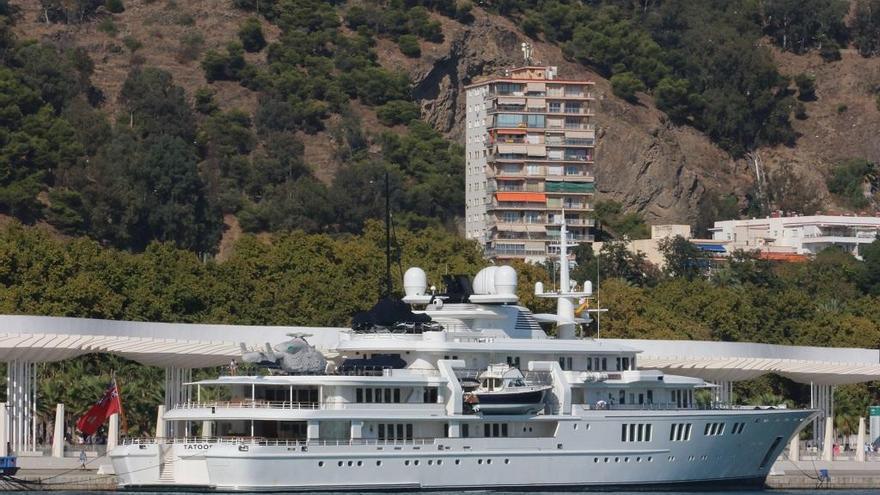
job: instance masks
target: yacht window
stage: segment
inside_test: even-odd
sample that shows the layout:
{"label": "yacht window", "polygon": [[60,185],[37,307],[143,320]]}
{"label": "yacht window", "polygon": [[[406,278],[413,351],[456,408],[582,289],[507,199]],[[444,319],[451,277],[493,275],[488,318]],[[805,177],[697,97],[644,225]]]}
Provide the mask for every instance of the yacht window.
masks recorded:
{"label": "yacht window", "polygon": [[387,388],[385,389],[384,390],[384,402],[388,403],[392,402],[392,390],[388,388]]}
{"label": "yacht window", "polygon": [[357,388],[356,391],[356,402],[358,403],[362,403],[363,401],[363,389],[359,388]]}
{"label": "yacht window", "polygon": [[366,403],[372,403],[373,401],[373,389],[368,388],[365,393],[366,395]]}
{"label": "yacht window", "polygon": [[653,390],[647,390],[647,403],[649,404],[653,404]]}
{"label": "yacht window", "polygon": [[491,435],[491,426],[489,423],[485,423],[487,424],[484,424],[484,437],[490,437]]}
{"label": "yacht window", "polygon": [[514,357],[510,356],[507,356],[507,364],[510,366],[514,367],[519,368],[520,366],[521,361],[519,356]]}
{"label": "yacht window", "polygon": [[438,391],[437,387],[428,387],[424,389],[423,400],[424,403],[436,403],[438,400]]}
{"label": "yacht window", "polygon": [[619,371],[622,369],[621,366],[621,359],[622,358],[618,357],[616,359],[616,370]]}
{"label": "yacht window", "polygon": [[626,395],[625,391],[621,390],[619,392],[619,404],[624,405],[622,404],[626,404]]}
{"label": "yacht window", "polygon": [[629,359],[628,357],[624,357],[623,359],[622,357],[622,368],[625,370],[629,370]]}
{"label": "yacht window", "polygon": [[503,437],[507,437],[508,435],[508,425],[505,423],[501,425],[501,432]]}
{"label": "yacht window", "polygon": [[573,368],[573,358],[571,357],[559,357],[558,359],[560,366],[561,370],[572,370]]}
{"label": "yacht window", "polygon": [[639,393],[638,396],[638,403],[640,404],[644,404],[644,395],[643,393]]}
{"label": "yacht window", "polygon": [[466,438],[470,437],[469,436],[469,424],[466,423],[461,425],[461,437]]}
{"label": "yacht window", "polygon": [[[635,441],[637,437],[636,436],[636,424],[630,424],[629,427],[629,437],[630,441]],[[639,441],[641,441],[640,438]]]}
{"label": "yacht window", "polygon": [[378,437],[381,441],[382,440],[386,439],[385,426],[385,424],[379,424],[378,427]]}
{"label": "yacht window", "polygon": [[692,423],[691,425],[690,423],[686,425],[685,437],[685,441],[689,441],[691,438]]}
{"label": "yacht window", "polygon": [[587,358],[586,363],[586,367],[587,371],[592,371],[593,366],[592,365],[592,360],[591,358]]}
{"label": "yacht window", "polygon": [[406,439],[410,441],[413,437],[413,425],[411,424],[406,424]]}
{"label": "yacht window", "polygon": [[496,423],[492,425],[492,429],[493,437],[498,437],[500,434],[500,425]]}
{"label": "yacht window", "polygon": [[607,358],[602,358],[601,363],[602,361],[602,369],[603,371],[607,371]]}
{"label": "yacht window", "polygon": [[629,393],[629,402],[632,404],[636,403],[635,402],[635,394],[633,393]]}
{"label": "yacht window", "polygon": [[644,425],[642,424],[638,424],[637,427],[637,441],[642,441],[644,437]]}

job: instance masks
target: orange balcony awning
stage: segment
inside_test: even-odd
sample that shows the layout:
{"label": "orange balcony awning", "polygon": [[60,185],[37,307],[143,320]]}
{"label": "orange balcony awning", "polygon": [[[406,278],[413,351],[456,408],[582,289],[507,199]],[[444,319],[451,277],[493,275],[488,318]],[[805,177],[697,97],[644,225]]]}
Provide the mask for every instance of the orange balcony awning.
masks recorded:
{"label": "orange balcony awning", "polygon": [[544,193],[524,192],[499,192],[495,194],[498,201],[527,202],[546,203],[546,196]]}
{"label": "orange balcony awning", "polygon": [[523,135],[527,134],[527,131],[523,129],[499,129],[496,131],[498,135]]}

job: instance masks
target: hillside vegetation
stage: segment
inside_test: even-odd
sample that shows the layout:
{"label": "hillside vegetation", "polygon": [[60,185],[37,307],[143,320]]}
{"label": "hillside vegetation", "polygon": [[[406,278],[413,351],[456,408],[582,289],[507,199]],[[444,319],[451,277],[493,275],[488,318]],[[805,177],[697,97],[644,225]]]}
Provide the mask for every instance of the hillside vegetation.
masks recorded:
{"label": "hillside vegetation", "polygon": [[[0,312],[161,321],[269,324],[345,325],[351,313],[366,308],[378,295],[384,233],[374,220],[383,214],[383,179],[389,173],[403,266],[421,265],[436,279],[444,272],[473,273],[484,264],[476,246],[455,235],[463,210],[462,85],[517,62],[519,42],[530,38],[540,62],[558,65],[566,75],[596,79],[599,130],[597,214],[607,238],[645,234],[645,221],[684,221],[704,226],[717,219],[766,214],[771,208],[806,213],[832,208],[869,211],[877,208],[880,112],[880,0],[771,0],[694,2],[607,0],[593,2],[508,0],[475,5],[466,0],[206,0],[194,3],[176,0],[0,0],[0,213],[15,219],[0,232]],[[841,252],[827,251],[808,264],[774,266],[739,253],[727,267],[706,273],[706,260],[678,241],[668,246],[671,267],[664,273],[611,241],[600,254],[579,249],[577,280],[591,278],[600,259],[604,336],[744,340],[791,344],[875,347],[880,344],[880,247],[875,243],[862,263]],[[113,359],[89,357],[43,368],[42,404],[64,401],[77,411],[100,394],[104,372],[115,366],[135,393],[129,401],[137,431],[148,430],[161,381],[151,370]],[[550,310],[530,294],[533,281],[553,282],[547,266],[519,265],[522,302],[540,311]],[[742,403],[783,391],[803,399],[801,388],[783,380],[769,379],[738,389]],[[847,422],[879,394],[874,385],[844,389],[837,396]],[[72,387],[59,386],[85,374],[95,377]],[[229,250],[215,259],[223,235]],[[229,239],[239,226],[245,233],[236,241]]]}

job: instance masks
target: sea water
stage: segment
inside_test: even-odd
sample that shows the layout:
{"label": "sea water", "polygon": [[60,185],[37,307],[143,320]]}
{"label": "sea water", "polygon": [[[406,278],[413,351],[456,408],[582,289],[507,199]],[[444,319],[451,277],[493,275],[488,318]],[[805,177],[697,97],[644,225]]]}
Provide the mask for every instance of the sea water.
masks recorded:
{"label": "sea water", "polygon": [[[802,495],[806,494],[827,495],[878,495],[878,490],[773,490],[769,489],[761,490],[742,490],[694,491],[675,492],[671,491],[643,491],[629,492],[619,491],[613,492],[597,491],[592,493],[603,493],[615,495]],[[470,490],[466,491],[445,491],[415,492],[395,491],[394,494],[408,494],[455,495],[523,495],[523,491],[496,491]],[[42,495],[75,495],[90,494],[113,495],[135,495],[139,492],[128,491],[120,492],[97,491],[93,492],[83,491],[42,491],[34,490],[27,493]],[[582,494],[591,492],[573,491],[552,491],[544,492],[536,490],[528,490],[529,495],[551,495]],[[359,495],[364,492],[355,492],[312,492],[321,495]],[[193,492],[161,492],[165,495],[188,495]],[[375,492],[368,492],[363,495],[375,495]],[[155,492],[145,492],[145,494],[155,495]],[[296,492],[302,494],[311,492]],[[247,492],[238,492],[243,494]]]}

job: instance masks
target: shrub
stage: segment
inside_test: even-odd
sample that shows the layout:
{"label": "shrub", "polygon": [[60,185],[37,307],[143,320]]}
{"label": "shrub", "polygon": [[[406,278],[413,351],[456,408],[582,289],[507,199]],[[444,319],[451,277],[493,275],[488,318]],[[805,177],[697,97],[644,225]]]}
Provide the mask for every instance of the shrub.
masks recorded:
{"label": "shrub", "polygon": [[118,32],[118,29],[113,21],[111,17],[106,17],[99,22],[97,26],[98,30],[107,34],[111,36],[115,36]]}
{"label": "shrub", "polygon": [[194,97],[195,104],[194,106],[196,111],[203,114],[208,115],[216,112],[219,108],[214,99],[215,93],[213,89],[205,87],[196,90]]}
{"label": "shrub", "polygon": [[815,77],[804,73],[802,73],[795,76],[795,80],[798,90],[798,99],[802,101],[812,101],[816,99],[815,89]]}
{"label": "shrub", "polygon": [[796,119],[800,120],[804,120],[808,118],[805,105],[801,102],[796,102],[794,106],[794,115]]}
{"label": "shrub", "polygon": [[207,52],[202,62],[202,67],[205,72],[206,79],[210,82],[217,80],[238,80],[241,72],[246,66],[243,56],[243,48],[241,44],[236,42],[232,42],[227,45],[225,54],[212,50]]}
{"label": "shrub", "polygon": [[401,51],[405,56],[412,58],[417,58],[421,56],[421,52],[418,39],[415,35],[406,34],[399,37],[398,44]]}
{"label": "shrub", "polygon": [[611,77],[612,90],[615,95],[631,103],[637,102],[636,92],[645,90],[645,86],[643,82],[636,77],[632,72],[622,72]]}
{"label": "shrub", "polygon": [[134,52],[143,47],[143,45],[140,41],[135,38],[131,36],[127,36],[122,39],[124,45],[128,48],[130,52]]}
{"label": "shrub", "polygon": [[204,42],[204,38],[201,33],[195,31],[191,31],[186,33],[181,37],[178,49],[178,60],[181,62],[189,62],[197,59],[200,57]]}
{"label": "shrub", "polygon": [[110,12],[116,14],[124,12],[125,8],[123,4],[122,0],[107,0],[105,3],[105,8]]}
{"label": "shrub", "polygon": [[820,55],[825,62],[839,61],[841,58],[840,51],[838,47],[834,45],[827,46],[823,46],[820,51]]}
{"label": "shrub", "polygon": [[841,114],[847,111],[848,110],[848,106],[845,104],[839,104],[837,107],[837,113]]}
{"label": "shrub", "polygon": [[862,159],[853,159],[842,163],[832,169],[831,174],[827,181],[828,190],[837,196],[850,206],[854,208],[862,208],[867,206],[868,202],[863,193],[864,182],[867,176],[871,176],[877,173],[877,167],[872,163]]}
{"label": "shrub", "polygon": [[250,17],[242,24],[238,32],[238,35],[244,49],[249,52],[258,52],[264,48],[267,44],[262,30],[262,26],[259,20],[254,17]]}
{"label": "shrub", "polygon": [[400,124],[406,124],[415,119],[420,118],[420,111],[418,105],[412,102],[400,100],[393,100],[377,108],[377,117],[382,124],[390,126]]}
{"label": "shrub", "polygon": [[880,93],[878,93],[876,97],[876,106],[878,110],[879,112],[880,110]]}

